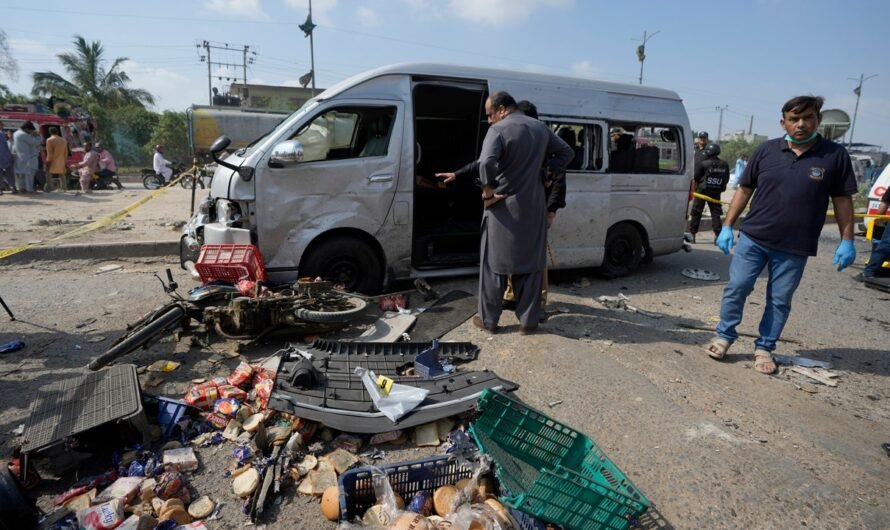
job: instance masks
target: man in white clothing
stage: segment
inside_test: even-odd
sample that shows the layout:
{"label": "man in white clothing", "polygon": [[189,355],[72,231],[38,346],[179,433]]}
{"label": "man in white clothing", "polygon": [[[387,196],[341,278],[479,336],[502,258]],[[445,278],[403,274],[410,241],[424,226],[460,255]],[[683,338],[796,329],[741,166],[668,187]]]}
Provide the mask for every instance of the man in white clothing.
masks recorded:
{"label": "man in white clothing", "polygon": [[156,174],[162,175],[166,181],[169,181],[172,175],[173,171],[169,165],[172,163],[163,156],[163,145],[159,144],[154,147],[155,151],[153,157],[153,168]]}

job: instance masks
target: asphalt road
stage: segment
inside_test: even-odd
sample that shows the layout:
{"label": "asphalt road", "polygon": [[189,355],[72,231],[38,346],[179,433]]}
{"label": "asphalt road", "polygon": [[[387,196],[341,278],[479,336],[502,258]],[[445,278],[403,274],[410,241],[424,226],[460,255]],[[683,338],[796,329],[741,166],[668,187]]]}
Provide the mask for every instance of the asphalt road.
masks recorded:
{"label": "asphalt road", "polygon": [[[826,225],[819,256],[810,260],[778,353],[830,361],[839,375],[837,388],[811,384],[805,377],[785,371],[772,377],[753,372],[753,338],[742,338],[724,362],[709,360],[699,346],[709,338],[716,319],[723,282],[692,281],[679,273],[685,267],[707,268],[726,278],[729,261],[702,235],[693,252],[659,258],[632,277],[610,281],[599,279],[589,270],[555,273],[549,307],[552,317],[537,335],[519,336],[516,318],[504,316],[505,331],[491,338],[466,323],[445,336],[446,340],[470,340],[483,347],[479,360],[467,367],[488,368],[520,384],[519,397],[553,417],[591,436],[656,506],[647,528],[890,528],[890,460],[880,445],[890,441],[890,347],[890,295],[865,288],[851,279],[861,266],[839,273],[830,264],[837,241],[837,229]],[[25,350],[0,356],[0,458],[7,457],[16,439],[9,432],[24,421],[29,404],[47,383],[79,373],[88,360],[100,352],[131,322],[165,299],[154,273],[175,265],[172,259],[108,262],[41,262],[0,266],[1,294],[20,320],[10,323],[0,313],[0,343],[19,338],[29,344]],[[215,342],[212,350],[191,347],[186,342],[156,345],[127,359],[144,365],[163,357],[185,361],[156,391],[179,396],[190,378],[228,372],[238,361],[219,354],[233,345]],[[216,463],[226,451],[200,453],[207,474],[194,482],[200,492],[227,503],[223,519],[209,523],[212,528],[241,528],[244,522],[227,480],[219,480]],[[319,518],[315,502],[288,496],[267,528],[334,528]],[[761,281],[749,299],[741,332],[755,334],[766,286]],[[595,298],[620,293],[649,315],[605,308]],[[454,287],[474,291],[476,279],[458,279],[433,285],[442,293]],[[250,359],[263,357],[281,344],[272,344],[244,353]],[[120,271],[97,275],[96,269],[113,262],[124,266]],[[59,482],[44,489],[41,504],[46,505],[51,493],[67,485]],[[388,454],[388,459],[417,458],[413,449]],[[191,281],[174,266],[180,285],[191,286]],[[859,244],[859,264],[864,260],[865,244]]]}

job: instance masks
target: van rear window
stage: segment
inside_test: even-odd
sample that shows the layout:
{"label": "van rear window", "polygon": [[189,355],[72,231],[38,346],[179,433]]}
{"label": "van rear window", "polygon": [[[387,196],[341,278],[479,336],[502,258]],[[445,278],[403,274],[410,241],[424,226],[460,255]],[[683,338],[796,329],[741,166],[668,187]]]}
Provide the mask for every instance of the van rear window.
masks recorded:
{"label": "van rear window", "polygon": [[675,174],[683,172],[682,134],[678,128],[652,125],[624,123],[611,123],[610,127],[609,170],[614,173]]}

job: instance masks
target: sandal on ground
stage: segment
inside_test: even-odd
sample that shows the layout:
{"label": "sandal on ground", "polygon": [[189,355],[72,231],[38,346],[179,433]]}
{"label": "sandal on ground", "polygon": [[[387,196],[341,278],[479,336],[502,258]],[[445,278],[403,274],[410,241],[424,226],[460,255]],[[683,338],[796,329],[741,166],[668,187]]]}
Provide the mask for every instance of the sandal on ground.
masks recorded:
{"label": "sandal on ground", "polygon": [[755,350],[754,357],[755,358],[754,365],[755,371],[768,375],[775,373],[777,369],[777,365],[773,359],[770,352],[763,350]]}
{"label": "sandal on ground", "polygon": [[710,357],[716,360],[721,360],[725,357],[726,353],[731,345],[728,341],[718,337],[717,336],[703,347]]}

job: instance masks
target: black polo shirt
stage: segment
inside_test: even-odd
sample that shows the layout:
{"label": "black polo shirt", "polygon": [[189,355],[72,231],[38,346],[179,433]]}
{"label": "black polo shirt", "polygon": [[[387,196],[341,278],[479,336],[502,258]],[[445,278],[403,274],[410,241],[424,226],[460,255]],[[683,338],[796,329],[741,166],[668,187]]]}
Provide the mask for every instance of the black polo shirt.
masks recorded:
{"label": "black polo shirt", "polygon": [[815,144],[799,157],[795,155],[784,138],[769,140],[756,148],[739,182],[740,186],[755,189],[749,212],[739,228],[754,241],[772,249],[803,256],[816,256],[818,240],[825,221],[829,198],[855,194],[857,187],[850,158],[845,148],[819,136]]}

